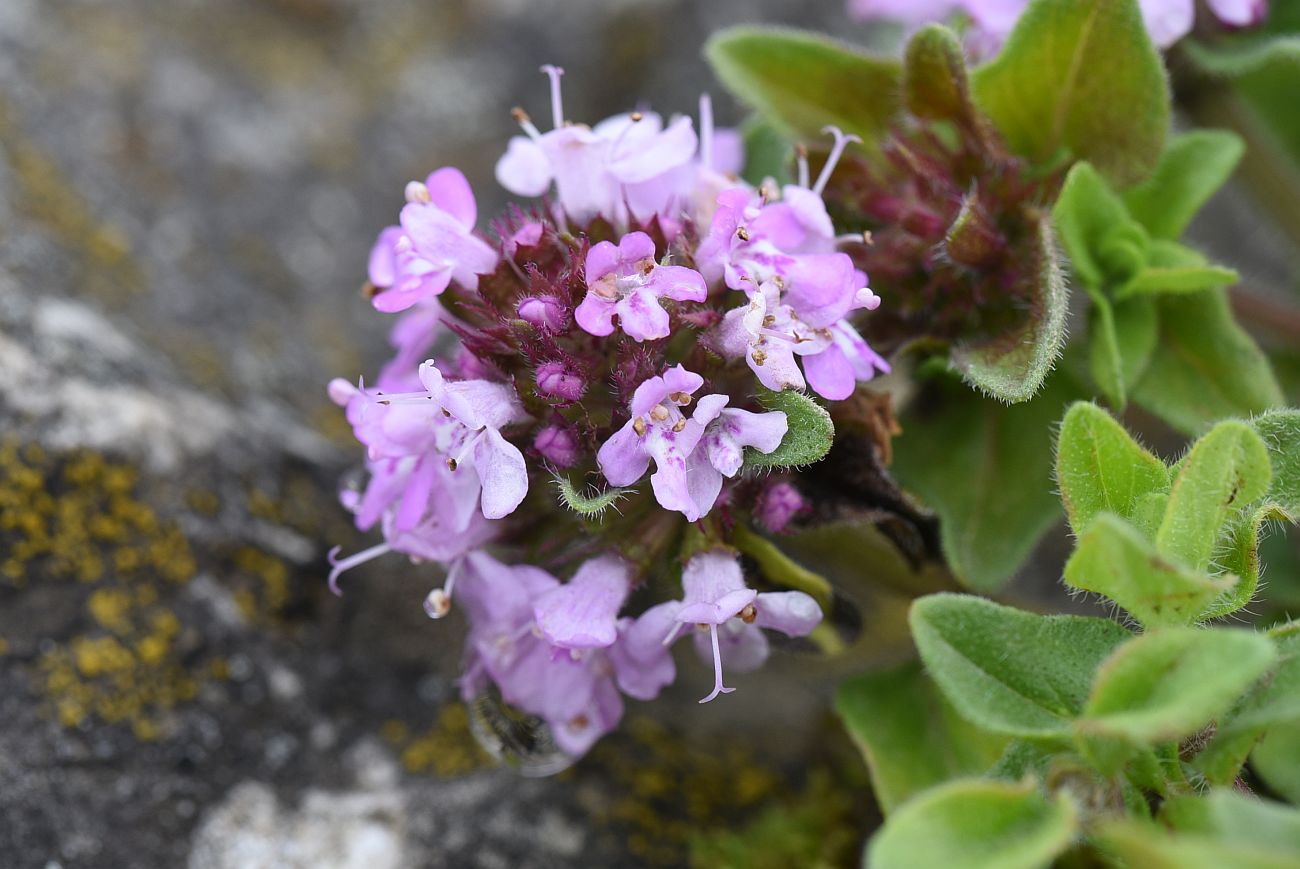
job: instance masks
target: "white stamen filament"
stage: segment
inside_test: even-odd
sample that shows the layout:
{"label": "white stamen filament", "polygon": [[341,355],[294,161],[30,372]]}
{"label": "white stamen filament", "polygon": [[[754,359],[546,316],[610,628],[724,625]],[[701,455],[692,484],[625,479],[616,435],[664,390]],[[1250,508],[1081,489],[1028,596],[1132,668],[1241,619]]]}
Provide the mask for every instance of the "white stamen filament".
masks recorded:
{"label": "white stamen filament", "polygon": [[338,579],[341,574],[354,567],[392,551],[386,542],[361,551],[341,560],[335,560],[342,547],[333,547],[328,556],[332,568],[329,575],[328,584],[332,593],[341,596],[341,592],[337,585]]}
{"label": "white stamen filament", "polygon": [[716,624],[711,624],[710,627],[712,649],[714,662],[715,685],[713,691],[707,696],[698,702],[702,704],[713,700],[721,693],[732,693],[735,689],[723,686],[723,679],[721,659],[718,636],[718,628]]}
{"label": "white stamen filament", "polygon": [[564,69],[549,64],[541,66],[541,71],[550,78],[551,98],[554,128],[558,129],[564,125],[564,117],[562,101],[560,78],[564,73]]}
{"label": "white stamen filament", "polygon": [[809,186],[810,176],[810,172],[807,153],[807,149],[800,144],[797,153],[798,179],[798,186],[807,189]]}
{"label": "white stamen filament", "polygon": [[700,95],[699,104],[700,126],[700,159],[702,167],[706,170],[712,170],[713,162],[713,130],[714,122],[710,94],[704,93]]}
{"label": "white stamen filament", "polygon": [[851,134],[845,134],[837,127],[832,125],[823,128],[823,132],[834,136],[835,142],[818,178],[812,190],[816,195],[821,195],[845,149],[850,142],[862,142],[861,138]]}

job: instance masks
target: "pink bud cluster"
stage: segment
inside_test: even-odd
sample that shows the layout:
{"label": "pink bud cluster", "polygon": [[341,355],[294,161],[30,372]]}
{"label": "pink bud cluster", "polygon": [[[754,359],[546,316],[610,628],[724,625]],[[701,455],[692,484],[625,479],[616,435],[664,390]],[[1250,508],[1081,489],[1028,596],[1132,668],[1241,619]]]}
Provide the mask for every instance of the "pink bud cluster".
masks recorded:
{"label": "pink bud cluster", "polygon": [[[546,722],[560,747],[577,757],[619,722],[625,696],[647,701],[676,678],[671,643],[689,633],[714,672],[714,688],[701,703],[727,692],[722,673],[759,667],[769,652],[764,629],[804,637],[822,620],[819,604],[803,591],[759,592],[748,586],[734,530],[742,525],[780,534],[807,512],[796,471],[755,473],[748,457],[777,455],[796,421],[760,400],[767,391],[800,390],[837,402],[890,366],[865,343],[853,322],[881,303],[841,246],[820,195],[850,139],[835,130],[831,155],[815,182],[802,161],[797,184],[751,186],[737,177],[742,157],[738,135],[713,128],[708,97],[702,99],[698,134],[692,119],[635,111],[588,126],[565,119],[558,68],[544,67],[551,81],[553,128],[543,133],[518,109],[523,134],[511,141],[497,166],[497,180],[512,193],[541,200],[513,206],[482,233],[470,184],[457,169],[445,168],[407,186],[398,224],[381,231],[370,258],[368,287],[376,310],[399,315],[389,337],[396,354],[372,384],[334,380],[329,389],[366,449],[367,483],[344,498],[360,529],[379,528],[383,543],[332,563],[331,588],[344,570],[389,551],[441,565],[447,579],[424,603],[432,618],[463,610],[470,624],[462,689],[468,699],[492,685],[509,704]],[[635,614],[626,611],[634,589],[682,588]]]}

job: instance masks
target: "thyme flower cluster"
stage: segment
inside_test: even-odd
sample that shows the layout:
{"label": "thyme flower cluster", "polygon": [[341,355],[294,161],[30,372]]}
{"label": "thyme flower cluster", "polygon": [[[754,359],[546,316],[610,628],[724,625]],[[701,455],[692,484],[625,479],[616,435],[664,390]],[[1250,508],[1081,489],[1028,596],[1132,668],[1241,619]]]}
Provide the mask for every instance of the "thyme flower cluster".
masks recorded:
{"label": "thyme flower cluster", "polygon": [[514,113],[524,133],[510,141],[496,168],[497,181],[522,200],[479,232],[476,199],[463,173],[448,167],[407,185],[399,222],[381,232],[370,256],[368,289],[376,310],[397,315],[390,338],[395,354],[373,383],[334,380],[329,388],[366,450],[367,482],[342,496],[361,530],[379,529],[384,542],[343,559],[332,553],[331,589],[345,570],[388,552],[441,565],[447,580],[424,601],[431,618],[462,611],[470,626],[461,689],[468,700],[493,687],[509,705],[544,721],[562,750],[576,757],[619,723],[625,696],[650,700],[676,677],[673,642],[689,636],[714,673],[714,687],[701,703],[731,691],[723,674],[753,670],[768,657],[766,630],[804,637],[823,619],[817,601],[801,590],[759,592],[749,586],[735,540],[740,527],[779,533],[806,507],[795,471],[755,473],[748,458],[777,454],[796,423],[763,399],[790,389],[838,402],[889,365],[860,336],[853,321],[881,303],[842,246],[827,211],[821,195],[851,137],[829,128],[834,145],[815,180],[802,158],[797,184],[752,186],[738,179],[743,150],[734,131],[714,129],[708,97],[701,99],[698,132],[692,119],[637,111],[587,126],[565,119],[558,67],[543,67],[551,83],[553,128],[543,133],[521,109]]}

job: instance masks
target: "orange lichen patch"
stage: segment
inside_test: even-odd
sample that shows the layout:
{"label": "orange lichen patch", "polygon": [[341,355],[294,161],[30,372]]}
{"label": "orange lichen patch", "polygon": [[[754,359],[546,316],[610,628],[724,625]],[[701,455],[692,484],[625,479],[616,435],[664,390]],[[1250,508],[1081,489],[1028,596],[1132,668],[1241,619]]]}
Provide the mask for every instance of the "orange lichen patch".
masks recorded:
{"label": "orange lichen patch", "polygon": [[435,723],[425,732],[413,735],[405,722],[394,720],[386,722],[381,729],[381,736],[398,751],[402,765],[409,772],[416,774],[429,774],[439,778],[452,778],[465,775],[492,764],[491,758],[478,744],[470,731],[468,713],[463,704],[451,703],[443,706]]}
{"label": "orange lichen patch", "polygon": [[179,615],[166,605],[165,588],[190,580],[197,567],[187,540],[175,524],[163,519],[139,497],[140,479],[135,468],[89,451],[55,456],[32,444],[21,446],[12,439],[0,442],[0,549],[7,553],[0,567],[0,583],[21,587],[34,582],[70,584],[72,594],[80,582],[94,585],[84,596],[84,632],[61,638],[40,656],[36,670],[54,718],[72,728],[91,721],[126,725],[141,740],[159,738],[171,708],[194,697],[201,679],[213,678],[202,663],[184,663],[178,644],[183,628]]}

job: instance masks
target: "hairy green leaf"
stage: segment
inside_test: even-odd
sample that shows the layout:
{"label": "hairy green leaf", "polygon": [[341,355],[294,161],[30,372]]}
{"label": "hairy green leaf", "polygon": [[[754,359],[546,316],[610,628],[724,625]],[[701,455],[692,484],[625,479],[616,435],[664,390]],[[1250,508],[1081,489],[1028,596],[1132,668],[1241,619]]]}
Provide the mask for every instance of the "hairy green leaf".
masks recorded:
{"label": "hairy green leaf", "polygon": [[1058,233],[1071,260],[1074,276],[1090,289],[1099,289],[1107,282],[1109,266],[1100,253],[1106,239],[1110,238],[1117,227],[1123,227],[1131,221],[1123,202],[1097,170],[1087,162],[1079,162],[1072,167],[1053,208],[1052,216]]}
{"label": "hairy green leaf", "polygon": [[1199,292],[1209,289],[1229,286],[1239,281],[1239,274],[1233,269],[1209,265],[1194,267],[1146,267],[1116,290],[1116,298],[1154,294],[1179,294]]}
{"label": "hairy green leaf", "polygon": [[1108,401],[1118,408],[1125,407],[1131,389],[1144,372],[1156,347],[1159,328],[1153,299],[1138,297],[1113,302],[1097,293],[1090,311],[1089,340],[1089,365],[1093,379]]}
{"label": "hairy green leaf", "polygon": [[1139,445],[1109,413],[1091,403],[1079,402],[1071,406],[1064,418],[1057,438],[1056,477],[1069,522],[1076,534],[1082,533],[1094,517],[1105,510],[1126,518],[1132,517],[1138,499],[1149,492],[1168,490],[1170,474],[1162,461]]}
{"label": "hairy green leaf", "polygon": [[874,151],[900,108],[900,66],[896,60],[870,56],[849,45],[816,34],[793,30],[744,26],[724,30],[711,37],[705,48],[705,55],[719,79],[741,101],[757,109],[787,134],[798,136],[821,136],[823,127],[833,125],[862,138],[865,150]]}
{"label": "hairy green leaf", "polygon": [[970,117],[972,109],[964,52],[956,34],[941,25],[931,24],[922,28],[913,35],[905,49],[903,72],[903,91],[907,109],[918,117],[935,119],[964,120]]}
{"label": "hairy green leaf", "polygon": [[1222,130],[1198,130],[1177,136],[1170,141],[1153,173],[1140,184],[1125,191],[1123,197],[1130,215],[1144,225],[1154,238],[1174,240],[1180,237],[1194,216],[1208,200],[1231,176],[1244,152],[1244,144],[1237,134]]}
{"label": "hairy green leaf", "polygon": [[1157,164],[1170,118],[1170,94],[1160,57],[1148,36],[1136,0],[1035,0],[1025,10],[998,57],[972,74],[972,85],[976,100],[1014,149],[1041,164],[1055,160],[1064,152],[1089,161],[1119,185],[1139,181]]}
{"label": "hairy green leaf", "polygon": [[1015,783],[986,780],[959,780],[926,792],[902,806],[868,844],[865,864],[877,869],[1033,869],[1046,866],[1070,845],[1078,825],[1078,810],[1064,791],[1050,799],[1042,794],[1033,782]]}
{"label": "hairy green leaf", "polygon": [[997,762],[1009,740],[981,730],[961,718],[924,673],[918,662],[909,662],[891,671],[868,673],[843,683],[836,692],[835,708],[866,759],[871,775],[874,796],[887,815],[915,793],[960,776],[982,774]]}
{"label": "hairy green leaf", "polygon": [[1225,292],[1209,289],[1196,294],[1156,297],[1160,336],[1146,371],[1134,386],[1130,398],[1187,434],[1200,434],[1212,421],[1235,416],[1248,416],[1282,405],[1283,396],[1267,359],[1251,337],[1234,322]]}
{"label": "hairy green leaf", "polygon": [[909,620],[920,655],[933,679],[960,714],[985,730],[1025,738],[1061,738],[1067,735],[1086,698],[1095,668],[1114,648],[1131,636],[1123,627],[1104,619],[1069,616],[1040,616],[966,595],[938,594],[914,602]]}
{"label": "hairy green leaf", "polygon": [[978,590],[993,590],[1008,580],[1043,534],[1060,518],[1060,506],[1051,486],[1053,455],[1050,429],[1079,391],[1062,372],[1051,376],[1038,397],[1009,407],[975,394],[950,379],[932,383],[933,393],[902,421],[908,436],[897,439],[892,470],[901,485],[919,495],[941,518],[941,544],[950,567],[964,584]]}
{"label": "hairy green leaf", "polygon": [[1242,630],[1222,629],[1170,628],[1133,638],[1120,647],[1101,665],[1082,716],[1075,725],[1082,738],[1114,737],[1139,746],[1179,740],[1197,732],[1217,716],[1227,711],[1274,662],[1278,655],[1267,638]]}
{"label": "hairy green leaf", "polygon": [[1294,517],[1300,517],[1300,410],[1287,409],[1264,413],[1253,419],[1250,424],[1263,440],[1268,449],[1272,470],[1272,482],[1266,497]]}
{"label": "hairy green leaf", "polygon": [[1172,833],[1162,826],[1153,823],[1126,819],[1106,822],[1099,827],[1093,836],[1101,851],[1121,860],[1120,865],[1145,869],[1282,869],[1300,869],[1300,864],[1289,855],[1246,842],[1225,841],[1211,836]]}
{"label": "hairy green leaf", "polygon": [[1220,842],[1273,852],[1280,856],[1289,855],[1295,865],[1300,866],[1300,810],[1225,788],[1217,788],[1202,796],[1180,796],[1165,802],[1160,815],[1177,832],[1208,836]]}
{"label": "hairy green leaf", "polygon": [[953,364],[968,383],[990,396],[1008,403],[1023,402],[1033,397],[1042,386],[1059,356],[1066,337],[1065,322],[1068,305],[1068,288],[1062,274],[1050,221],[1035,217],[1036,230],[1032,249],[1023,251],[1021,257],[1034,284],[1032,297],[1035,301],[1020,330],[977,344],[961,344],[954,348],[951,356]]}
{"label": "hairy green leaf", "polygon": [[1260,507],[1252,509],[1230,521],[1226,538],[1226,545],[1218,559],[1219,566],[1226,572],[1238,577],[1238,583],[1214,603],[1202,617],[1207,620],[1228,615],[1244,608],[1253,600],[1258,587],[1261,567],[1258,550],[1261,539],[1261,532],[1267,522],[1291,519],[1274,504],[1266,504]]}
{"label": "hairy green leaf", "polygon": [[1267,785],[1271,790],[1293,802],[1300,802],[1300,763],[1295,762],[1300,756],[1300,720],[1271,727],[1255,747],[1250,756],[1252,769]]}
{"label": "hairy green leaf", "polygon": [[777,450],[765,454],[751,448],[745,450],[745,465],[749,467],[776,468],[804,466],[818,461],[828,453],[834,440],[834,425],[828,412],[808,395],[795,390],[773,391],[761,389],[758,395],[760,401],[769,411],[780,411],[786,414],[788,430]]}
{"label": "hairy green leaf", "polygon": [[1154,540],[1161,555],[1195,570],[1208,568],[1228,516],[1257,500],[1267,492],[1271,481],[1271,469],[1268,450],[1260,436],[1246,423],[1228,420],[1219,423],[1195,443],[1182,461],[1172,485],[1166,514]]}
{"label": "hairy green leaf", "polygon": [[1201,619],[1212,602],[1233,587],[1237,577],[1229,576],[1214,578],[1194,572],[1161,558],[1152,544],[1132,526],[1114,514],[1098,514],[1082,535],[1064,570],[1064,580],[1071,587],[1104,595],[1121,606],[1135,619],[1147,628],[1171,625],[1185,625]]}

